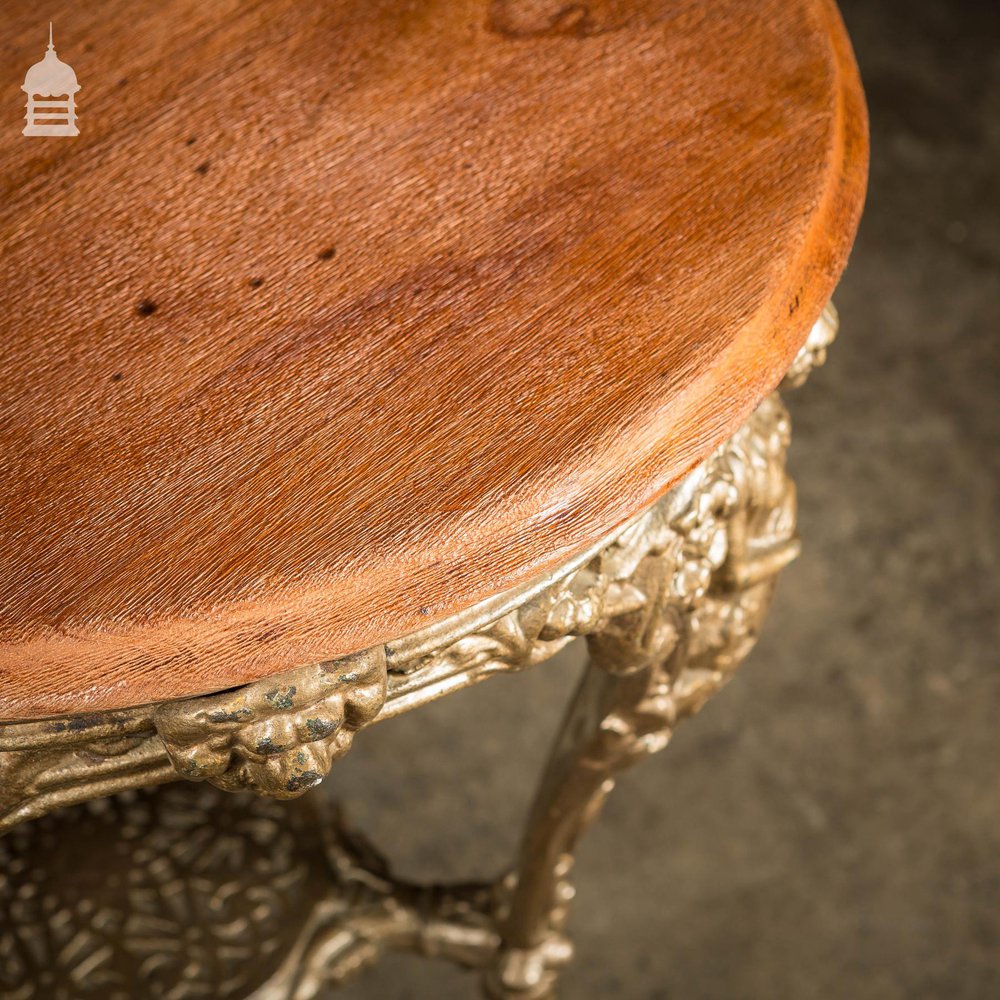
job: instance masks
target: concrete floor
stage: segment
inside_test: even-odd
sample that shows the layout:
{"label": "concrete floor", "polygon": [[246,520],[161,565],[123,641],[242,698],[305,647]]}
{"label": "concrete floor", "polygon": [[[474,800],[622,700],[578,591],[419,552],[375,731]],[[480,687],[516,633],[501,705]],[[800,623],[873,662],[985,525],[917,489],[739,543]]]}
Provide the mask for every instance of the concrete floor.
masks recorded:
{"label": "concrete floor", "polygon": [[[849,270],[837,297],[843,330],[828,364],[790,404],[797,431],[790,464],[799,482],[804,556],[785,575],[765,637],[736,680],[697,718],[681,728],[667,752],[624,778],[580,855],[573,928],[579,951],[562,993],[571,1000],[926,998],[1000,998],[1000,648],[998,567],[1000,396],[1000,4],[946,0],[848,0],[843,4],[871,104],[873,160],[868,208]],[[501,679],[366,733],[328,781],[330,792],[345,799],[354,817],[414,875],[490,874],[509,854],[551,731],[573,683],[572,656],[518,677]],[[446,1000],[475,996],[473,979],[431,963],[398,958],[338,997],[386,1000]]]}

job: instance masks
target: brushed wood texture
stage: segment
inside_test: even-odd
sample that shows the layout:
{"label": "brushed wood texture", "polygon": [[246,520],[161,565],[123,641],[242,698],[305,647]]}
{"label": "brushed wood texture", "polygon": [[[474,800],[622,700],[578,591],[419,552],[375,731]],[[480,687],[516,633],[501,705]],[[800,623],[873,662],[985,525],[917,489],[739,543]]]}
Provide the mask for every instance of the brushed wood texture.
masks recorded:
{"label": "brushed wood texture", "polygon": [[[835,6],[824,0],[321,0],[315,3],[178,0],[2,4],[2,94],[8,106],[0,142],[0,719],[111,707],[220,689],[407,633],[517,584],[569,557],[648,505],[736,427],[780,378],[843,269],[860,213],[867,167],[866,118],[857,70]],[[51,16],[58,55],[78,73],[78,139],[24,138],[16,114],[24,71],[42,56]]]}

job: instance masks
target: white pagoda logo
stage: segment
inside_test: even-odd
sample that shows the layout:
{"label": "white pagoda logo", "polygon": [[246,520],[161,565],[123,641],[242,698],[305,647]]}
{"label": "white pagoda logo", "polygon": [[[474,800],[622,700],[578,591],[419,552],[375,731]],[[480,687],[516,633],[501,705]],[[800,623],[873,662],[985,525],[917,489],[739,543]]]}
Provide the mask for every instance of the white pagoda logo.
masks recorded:
{"label": "white pagoda logo", "polygon": [[[22,133],[27,136],[75,136],[80,133],[77,128],[74,95],[81,89],[73,69],[58,58],[52,42],[52,25],[50,21],[49,43],[44,58],[29,68],[21,89],[28,95],[26,119],[27,123]],[[51,101],[44,98],[60,98]]]}

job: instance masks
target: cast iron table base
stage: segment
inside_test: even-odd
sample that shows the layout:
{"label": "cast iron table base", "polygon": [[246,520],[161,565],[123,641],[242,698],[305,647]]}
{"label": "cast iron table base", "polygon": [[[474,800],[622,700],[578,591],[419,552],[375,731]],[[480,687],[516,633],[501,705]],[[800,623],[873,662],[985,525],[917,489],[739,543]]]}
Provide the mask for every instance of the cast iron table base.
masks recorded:
{"label": "cast iron table base", "polygon": [[[12,998],[118,998],[303,1000],[367,967],[385,948],[415,952],[481,970],[486,996],[504,1000],[552,998],[558,974],[573,954],[565,933],[574,847],[623,769],[665,746],[677,721],[695,712],[726,681],[754,644],[778,573],[797,553],[794,488],[784,469],[790,422],[777,394],[767,398],[738,432],[643,516],[553,574],[416,635],[345,659],[307,666],[231,692],[121,711],[0,725],[0,828],[12,831],[0,841],[0,995]],[[319,782],[359,729],[495,673],[541,663],[577,636],[587,636],[590,660],[555,742],[511,872],[492,883],[422,886],[395,879],[383,857],[312,798],[292,807],[278,805]],[[796,386],[822,358],[837,324],[829,306],[785,379]],[[198,791],[146,788],[180,778],[207,782]],[[225,795],[246,788],[271,798]]]}

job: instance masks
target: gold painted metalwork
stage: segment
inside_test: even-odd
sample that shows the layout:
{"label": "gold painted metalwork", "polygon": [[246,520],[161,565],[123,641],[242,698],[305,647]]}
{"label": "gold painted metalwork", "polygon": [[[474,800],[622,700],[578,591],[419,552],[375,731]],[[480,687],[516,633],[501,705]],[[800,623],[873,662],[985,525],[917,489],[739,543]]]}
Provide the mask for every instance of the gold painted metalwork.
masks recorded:
{"label": "gold painted metalwork", "polygon": [[[0,829],[15,829],[0,841],[0,995],[15,997],[247,997],[257,1000],[307,1000],[325,986],[343,982],[388,948],[408,950],[481,969],[486,995],[501,1000],[549,998],[572,950],[565,933],[573,849],[622,770],[666,745],[675,723],[696,711],[730,676],[756,640],[779,570],[797,554],[794,487],[784,471],[790,424],[777,394],[768,397],[740,430],[648,512],[554,573],[408,638],[353,656],[294,670],[231,692],[121,711],[0,725]],[[46,817],[55,807],[182,778],[278,798],[293,798],[321,780],[360,729],[488,676],[541,663],[576,636],[587,636],[591,661],[568,712],[534,802],[513,873],[491,884],[421,887],[394,879],[384,858],[338,822],[315,824],[306,805],[281,808],[264,798],[241,801],[205,785],[195,797],[171,790],[132,792]],[[65,902],[61,866],[91,864],[106,854],[114,878],[93,895]],[[823,358],[837,325],[830,305],[789,371],[786,385],[798,385]],[[75,849],[64,855],[54,846],[69,824]]]}

